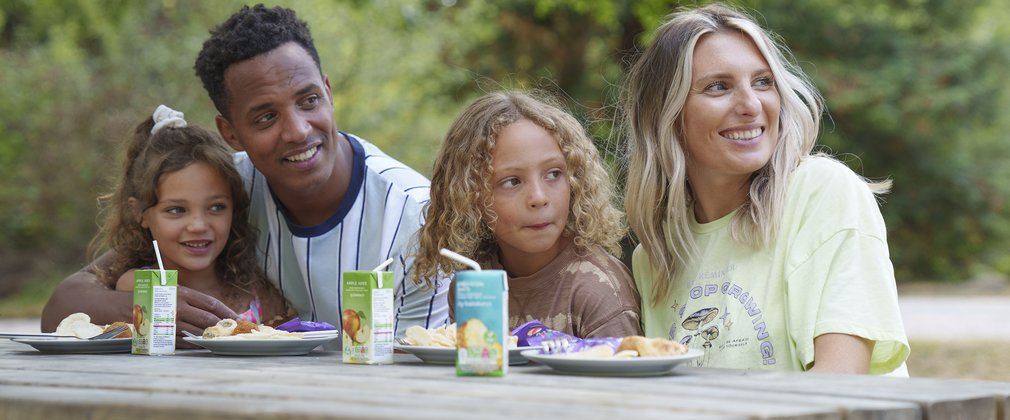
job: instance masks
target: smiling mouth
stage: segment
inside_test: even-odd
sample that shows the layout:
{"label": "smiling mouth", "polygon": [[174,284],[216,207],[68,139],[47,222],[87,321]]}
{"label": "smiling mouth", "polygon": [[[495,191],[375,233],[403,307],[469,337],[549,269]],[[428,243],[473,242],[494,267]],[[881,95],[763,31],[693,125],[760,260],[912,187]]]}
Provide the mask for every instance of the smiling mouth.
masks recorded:
{"label": "smiling mouth", "polygon": [[315,146],[308,150],[299,154],[285,158],[284,160],[292,162],[300,162],[305,161],[313,157],[317,152],[320,146]]}
{"label": "smiling mouth", "polygon": [[763,128],[754,128],[754,129],[738,131],[731,131],[722,133],[723,136],[732,140],[750,140],[757,137],[763,133]]}
{"label": "smiling mouth", "polygon": [[195,248],[199,249],[208,247],[211,243],[211,241],[191,241],[189,242],[184,242],[183,245],[189,248]]}

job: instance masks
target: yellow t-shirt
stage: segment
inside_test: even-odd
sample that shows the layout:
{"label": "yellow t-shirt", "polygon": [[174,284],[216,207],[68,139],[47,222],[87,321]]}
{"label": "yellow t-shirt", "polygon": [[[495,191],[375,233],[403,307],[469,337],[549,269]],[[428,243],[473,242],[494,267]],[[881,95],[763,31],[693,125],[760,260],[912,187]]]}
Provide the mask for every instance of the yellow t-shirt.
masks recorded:
{"label": "yellow t-shirt", "polygon": [[863,181],[841,163],[824,157],[809,157],[799,165],[790,182],[778,238],[770,248],[754,249],[733,241],[729,227],[735,213],[706,224],[691,223],[698,254],[674,280],[668,298],[651,306],[653,281],[647,256],[640,245],[633,255],[633,273],[641,296],[643,324],[646,336],[670,338],[705,351],[705,355],[691,363],[697,366],[752,369],[806,370],[814,361],[813,337],[827,333],[845,333],[874,341],[870,373],[903,372],[909,348],[898,306],[893,268],[889,259],[885,226],[875,199]]}

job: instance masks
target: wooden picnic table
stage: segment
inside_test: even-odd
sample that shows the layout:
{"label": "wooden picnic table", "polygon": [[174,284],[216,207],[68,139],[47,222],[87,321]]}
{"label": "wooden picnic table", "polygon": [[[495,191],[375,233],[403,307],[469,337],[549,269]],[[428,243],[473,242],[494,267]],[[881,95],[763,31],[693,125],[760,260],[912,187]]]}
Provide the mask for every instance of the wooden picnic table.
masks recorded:
{"label": "wooden picnic table", "polygon": [[926,419],[1010,419],[1010,383],[1003,382],[767,372],[678,367],[665,376],[637,378],[559,375],[543,365],[512,366],[505,378],[457,377],[452,366],[426,365],[410,354],[396,354],[394,365],[344,365],[338,352],[316,350],[305,356],[269,357],[223,357],[204,350],[180,351],[170,356],[143,356],[127,354],[48,354],[9,340],[0,340],[0,419],[124,418],[221,419],[236,418],[598,418],[615,419],[667,418]]}

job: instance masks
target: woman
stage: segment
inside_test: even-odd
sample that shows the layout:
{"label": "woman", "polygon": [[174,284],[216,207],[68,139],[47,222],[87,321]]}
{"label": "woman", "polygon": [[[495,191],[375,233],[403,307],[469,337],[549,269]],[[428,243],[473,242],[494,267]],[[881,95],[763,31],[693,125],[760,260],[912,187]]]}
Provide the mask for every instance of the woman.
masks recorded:
{"label": "woman", "polygon": [[633,272],[642,298],[645,335],[669,337],[706,352],[696,363],[702,366],[857,373],[902,373],[909,350],[898,308],[892,265],[889,261],[885,226],[873,194],[887,191],[890,182],[868,183],[831,157],[812,154],[824,105],[818,92],[773,37],[741,12],[717,4],[673,14],[657,31],[654,41],[642,54],[628,75],[625,104],[629,137],[629,169],[626,200],[629,223],[641,242],[633,257]]}

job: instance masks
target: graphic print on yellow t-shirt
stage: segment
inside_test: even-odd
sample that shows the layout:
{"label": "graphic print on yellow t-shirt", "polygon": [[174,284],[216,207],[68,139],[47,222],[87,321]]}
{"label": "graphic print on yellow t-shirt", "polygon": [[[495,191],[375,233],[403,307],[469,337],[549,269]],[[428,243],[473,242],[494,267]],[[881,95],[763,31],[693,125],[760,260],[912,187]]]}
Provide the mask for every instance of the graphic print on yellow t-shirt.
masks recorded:
{"label": "graphic print on yellow t-shirt", "polygon": [[777,322],[765,320],[762,309],[760,291],[753,293],[746,285],[733,279],[743,274],[736,272],[734,263],[728,263],[723,269],[700,272],[696,280],[685,292],[689,299],[684,304],[674,303],[677,315],[669,327],[670,337],[689,347],[704,350],[706,355],[692,363],[703,367],[713,359],[746,361],[769,367],[776,365],[775,343],[772,331],[783,331],[769,327]]}

